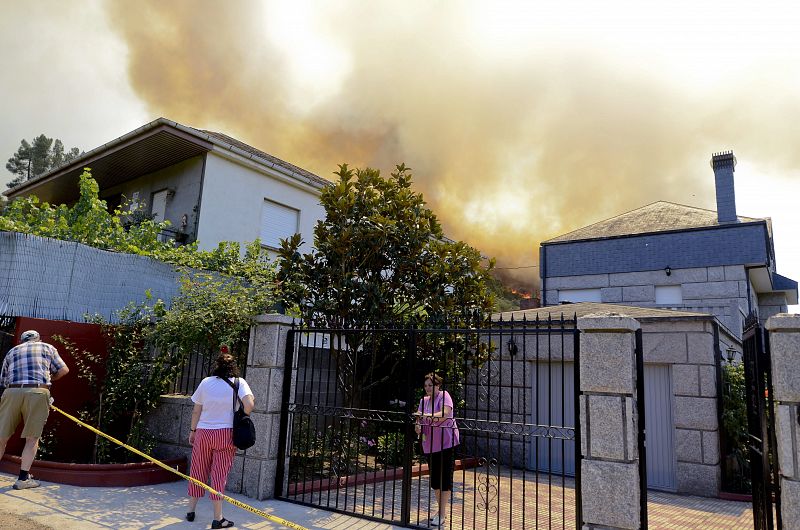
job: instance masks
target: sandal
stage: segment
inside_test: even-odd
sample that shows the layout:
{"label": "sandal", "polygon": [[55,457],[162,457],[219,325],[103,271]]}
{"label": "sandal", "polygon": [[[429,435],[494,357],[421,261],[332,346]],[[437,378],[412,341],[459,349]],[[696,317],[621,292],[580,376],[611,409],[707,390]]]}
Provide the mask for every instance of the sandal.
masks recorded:
{"label": "sandal", "polygon": [[235,526],[235,523],[231,521],[224,518],[217,520],[213,520],[211,528],[214,529],[229,528]]}
{"label": "sandal", "polygon": [[195,519],[195,512],[193,511],[191,512],[187,512],[186,515],[186,520],[190,522],[193,522]]}

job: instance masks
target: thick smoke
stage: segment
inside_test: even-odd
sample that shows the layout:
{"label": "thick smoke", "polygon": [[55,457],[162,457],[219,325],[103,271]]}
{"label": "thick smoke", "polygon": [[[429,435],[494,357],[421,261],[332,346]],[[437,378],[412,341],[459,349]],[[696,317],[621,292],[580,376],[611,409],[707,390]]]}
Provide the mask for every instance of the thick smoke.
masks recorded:
{"label": "thick smoke", "polygon": [[[746,112],[735,112],[759,90],[756,85],[740,94],[706,98],[671,84],[642,64],[623,66],[592,50],[549,41],[532,30],[527,41],[491,49],[479,23],[469,26],[452,3],[402,3],[402,12],[386,13],[374,2],[334,3],[318,9],[312,27],[344,56],[341,68],[312,85],[294,82],[293,46],[304,50],[304,34],[286,31],[279,43],[267,36],[272,5],[258,2],[174,1],[111,2],[111,23],[129,45],[129,81],[153,112],[195,127],[217,129],[328,178],[340,162],[388,170],[402,161],[414,169],[416,183],[452,238],[464,239],[508,269],[538,264],[538,242],[657,200],[668,200],[713,209],[713,176],[707,162],[712,152],[761,140],[763,134],[786,135],[799,114],[796,107],[781,108],[780,98],[749,104]],[[518,268],[505,272],[529,292],[539,283],[537,268]],[[777,148],[766,151],[785,158],[792,151]]]}

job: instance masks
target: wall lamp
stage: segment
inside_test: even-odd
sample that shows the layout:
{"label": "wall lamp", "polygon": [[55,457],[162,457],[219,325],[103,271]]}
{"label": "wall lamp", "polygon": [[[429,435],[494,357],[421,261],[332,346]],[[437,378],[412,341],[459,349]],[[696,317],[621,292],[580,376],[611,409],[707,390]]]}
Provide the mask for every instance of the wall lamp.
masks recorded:
{"label": "wall lamp", "polygon": [[728,364],[732,364],[735,358],[737,353],[736,349],[731,347],[726,349],[726,356]]}
{"label": "wall lamp", "polygon": [[507,343],[507,347],[508,351],[511,356],[516,356],[518,352],[518,347],[515,342],[513,338],[510,338]]}
{"label": "wall lamp", "polygon": [[672,272],[672,270],[670,266],[666,266],[664,270],[665,274],[668,276],[670,276]]}

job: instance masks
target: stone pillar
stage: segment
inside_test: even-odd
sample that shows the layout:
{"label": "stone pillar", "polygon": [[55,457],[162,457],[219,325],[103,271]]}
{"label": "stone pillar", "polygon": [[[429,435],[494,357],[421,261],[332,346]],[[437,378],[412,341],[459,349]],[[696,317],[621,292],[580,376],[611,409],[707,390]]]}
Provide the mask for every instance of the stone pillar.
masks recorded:
{"label": "stone pillar", "polygon": [[[257,441],[254,446],[245,451],[238,450],[227,482],[226,491],[243,494],[261,500],[273,497],[278,455],[280,413],[283,400],[283,385],[284,361],[287,335],[292,323],[292,318],[277,314],[257,315],[251,328],[245,378],[254,393],[255,407],[251,417],[255,425]],[[191,449],[187,437],[190,427],[193,404],[189,396],[168,395],[160,397],[159,406],[146,419],[148,427],[157,437],[156,455],[162,458],[185,457],[190,461]]]}
{"label": "stone pillar", "polygon": [[768,318],[766,326],[770,333],[769,339],[771,354],[773,393],[775,404],[777,446],[780,479],[782,520],[784,528],[800,529],[800,315],[779,314]]}
{"label": "stone pillar", "polygon": [[287,335],[293,319],[285,315],[268,314],[257,316],[251,329],[246,372],[246,379],[254,394],[256,406],[250,416],[256,428],[257,441],[255,445],[246,451],[238,451],[229,480],[230,491],[239,492],[262,501],[275,495],[275,480],[278,458],[280,413],[283,400],[284,362]]}
{"label": "stone pillar", "polygon": [[580,332],[580,418],[582,458],[580,472],[584,529],[607,528],[637,530],[641,528],[640,513],[639,461],[637,439],[635,332],[640,326],[635,319],[615,314],[596,314],[577,319]]}

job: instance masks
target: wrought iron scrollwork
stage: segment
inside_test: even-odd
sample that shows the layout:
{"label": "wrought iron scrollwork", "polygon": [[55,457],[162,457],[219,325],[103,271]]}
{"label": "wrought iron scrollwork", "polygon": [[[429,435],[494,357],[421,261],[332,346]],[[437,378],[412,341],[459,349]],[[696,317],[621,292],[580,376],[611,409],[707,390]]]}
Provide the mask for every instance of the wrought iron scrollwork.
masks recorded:
{"label": "wrought iron scrollwork", "polygon": [[490,386],[493,386],[497,392],[497,384],[500,373],[496,362],[492,357],[480,368],[478,382],[479,387],[478,394],[479,401],[483,403],[495,404],[497,400],[490,391]]}
{"label": "wrought iron scrollwork", "polygon": [[485,511],[489,514],[495,514],[498,510],[499,484],[497,460],[494,458],[488,459],[481,457],[478,462],[479,468],[485,468],[485,472],[481,476],[478,482],[477,491],[480,497],[480,501],[476,505],[477,509]]}

